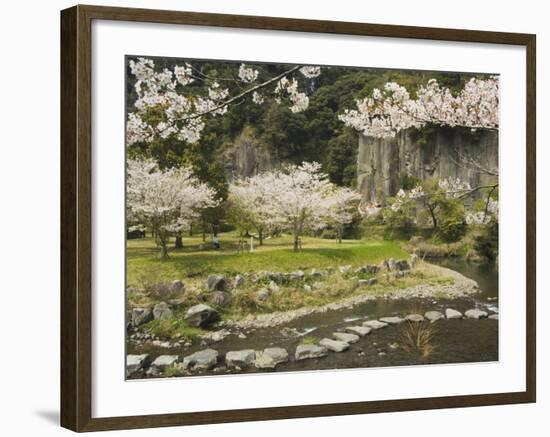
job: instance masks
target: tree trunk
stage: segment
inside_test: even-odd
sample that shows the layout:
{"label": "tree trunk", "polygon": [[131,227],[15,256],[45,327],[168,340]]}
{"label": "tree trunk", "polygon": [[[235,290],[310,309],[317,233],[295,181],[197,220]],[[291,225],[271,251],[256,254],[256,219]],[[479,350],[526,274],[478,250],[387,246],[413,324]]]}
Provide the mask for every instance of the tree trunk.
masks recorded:
{"label": "tree trunk", "polygon": [[299,235],[295,233],[294,238],[294,245],[293,250],[296,252],[300,251],[299,250]]}
{"label": "tree trunk", "polygon": [[259,245],[262,246],[263,244],[263,229],[261,227],[258,229],[258,233]]}
{"label": "tree trunk", "polygon": [[182,249],[183,247],[183,243],[182,236],[181,232],[178,232],[176,236],[175,243],[175,249]]}
{"label": "tree trunk", "polygon": [[193,235],[193,226],[194,225],[190,224],[189,235],[191,238]]}

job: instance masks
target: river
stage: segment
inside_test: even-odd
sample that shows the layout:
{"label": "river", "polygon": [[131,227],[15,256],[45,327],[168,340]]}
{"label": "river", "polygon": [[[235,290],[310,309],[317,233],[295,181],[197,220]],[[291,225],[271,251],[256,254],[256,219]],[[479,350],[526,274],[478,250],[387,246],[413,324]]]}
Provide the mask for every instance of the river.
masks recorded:
{"label": "river", "polygon": [[[358,305],[352,308],[312,314],[275,328],[256,329],[245,332],[246,338],[231,335],[219,342],[208,346],[217,350],[221,356],[230,350],[252,349],[259,350],[268,347],[283,347],[292,355],[297,345],[307,336],[331,338],[333,332],[354,324],[360,325],[363,321],[396,315],[403,316],[413,313],[423,314],[432,310],[444,312],[447,307],[463,312],[474,307],[498,314],[498,272],[493,266],[474,264],[454,258],[440,259],[430,259],[429,262],[452,269],[478,282],[481,291],[475,296],[450,300],[440,299],[416,299],[392,300],[383,298]],[[348,351],[340,353],[330,353],[327,357],[297,361],[292,360],[277,367],[276,372],[310,370],[397,366],[410,365],[498,361],[498,320],[488,319],[477,320],[463,319],[459,320],[442,320],[430,325],[432,331],[431,352],[426,358],[415,352],[407,351],[404,346],[403,335],[406,325],[392,326],[372,332],[351,346]],[[129,343],[127,353],[148,353],[154,356],[162,354],[178,354],[188,355],[206,347],[195,345],[183,351],[159,348],[149,345],[136,345]],[[246,370],[239,370],[238,373],[259,372],[254,368]],[[233,373],[237,371],[222,368],[217,370],[225,373]]]}

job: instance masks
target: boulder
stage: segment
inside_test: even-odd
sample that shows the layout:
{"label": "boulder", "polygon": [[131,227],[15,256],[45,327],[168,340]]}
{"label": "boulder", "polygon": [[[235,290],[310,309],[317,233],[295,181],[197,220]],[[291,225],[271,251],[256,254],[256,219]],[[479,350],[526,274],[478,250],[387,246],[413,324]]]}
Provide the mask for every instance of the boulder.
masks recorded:
{"label": "boulder", "polygon": [[131,315],[131,322],[133,327],[137,327],[146,323],[153,320],[153,313],[151,308],[133,308]]}
{"label": "boulder", "polygon": [[369,284],[369,280],[363,279],[359,279],[357,283],[358,283],[358,286],[362,287],[370,285]]}
{"label": "boulder", "polygon": [[349,273],[351,271],[352,267],[351,265],[341,265],[343,266],[339,266],[338,268],[340,272],[340,273],[345,274]]}
{"label": "boulder", "polygon": [[277,284],[283,284],[285,280],[285,276],[283,273],[279,272],[269,272],[268,277],[271,281],[273,281]]}
{"label": "boulder", "polygon": [[272,292],[276,293],[277,292],[281,289],[280,288],[275,281],[272,280],[268,285],[268,289]]}
{"label": "boulder", "polygon": [[219,316],[218,312],[209,306],[204,304],[198,304],[188,309],[185,315],[185,319],[187,323],[191,326],[198,327],[203,327],[215,322],[219,320]]}
{"label": "boulder", "polygon": [[314,268],[313,268],[310,273],[310,277],[314,279],[320,279],[324,276],[324,272],[317,270]]}
{"label": "boulder", "polygon": [[345,342],[337,340],[335,340],[327,338],[323,338],[319,343],[319,345],[325,348],[330,351],[335,352],[342,352],[348,349],[349,349],[349,344]]}
{"label": "boulder", "polygon": [[345,328],[345,331],[349,333],[358,335],[361,337],[368,335],[371,331],[371,327],[361,326],[350,326]]}
{"label": "boulder", "polygon": [[173,317],[173,313],[171,308],[168,304],[164,302],[159,302],[161,303],[156,304],[153,309],[153,313],[154,319],[159,320],[167,320],[172,318]]}
{"label": "boulder", "polygon": [[441,312],[437,311],[429,311],[425,313],[424,317],[428,320],[433,323],[434,322],[441,319],[444,319],[445,317]]}
{"label": "boulder", "polygon": [[389,259],[384,261],[385,268],[389,271],[393,271],[397,269],[397,264],[395,260],[396,259],[391,258]]}
{"label": "boulder", "polygon": [[270,294],[269,290],[267,288],[263,288],[259,290],[257,294],[257,299],[261,301],[264,301],[268,299]]}
{"label": "boulder", "polygon": [[152,362],[151,367],[152,368],[159,371],[163,371],[167,368],[174,364],[178,361],[178,355],[160,355]]}
{"label": "boulder", "polygon": [[494,320],[499,320],[499,314],[491,314],[493,315],[489,315],[488,318]]}
{"label": "boulder", "polygon": [[238,274],[235,276],[234,283],[234,287],[236,288],[241,287],[245,284],[245,280],[244,276]]}
{"label": "boulder", "polygon": [[288,361],[288,353],[285,349],[281,348],[267,348],[262,351],[257,351],[255,360],[254,364],[257,368],[262,369],[271,369],[275,368],[278,364],[283,363]]}
{"label": "boulder", "polygon": [[221,291],[225,291],[229,290],[229,282],[224,275],[209,275],[206,282],[207,289],[210,291],[214,291],[216,290]]}
{"label": "boulder", "polygon": [[484,311],[477,309],[471,309],[465,312],[465,316],[470,319],[477,319],[486,318],[488,315],[488,313]]}
{"label": "boulder", "polygon": [[227,352],[225,357],[226,365],[229,367],[247,367],[254,363],[256,356],[254,349],[246,349],[248,350],[231,351]]}
{"label": "boulder", "polygon": [[170,292],[176,294],[183,292],[185,288],[184,283],[180,280],[174,280],[170,285]]}
{"label": "boulder", "polygon": [[449,308],[448,307],[445,311],[446,318],[449,319],[462,319],[463,317],[462,313],[456,310]]}
{"label": "boulder", "polygon": [[186,357],[184,357],[182,365],[183,369],[200,369],[207,370],[211,369],[216,366],[218,357],[218,351],[211,349],[206,349],[201,351],[194,353]]}
{"label": "boulder", "polygon": [[142,354],[140,355],[127,355],[126,360],[126,376],[129,376],[138,371],[144,368],[149,359],[149,354]]}
{"label": "boulder", "polygon": [[405,320],[406,320],[413,323],[420,323],[424,321],[424,317],[422,315],[418,314],[410,314],[406,316],[405,315]]}
{"label": "boulder", "polygon": [[366,321],[361,324],[365,327],[372,328],[370,329],[376,330],[384,328],[388,326],[388,323],[383,322],[376,320],[369,320],[371,321]]}
{"label": "boulder", "polygon": [[212,295],[210,300],[212,304],[222,308],[228,307],[231,303],[232,301],[232,297],[230,293],[222,291],[215,291]]}
{"label": "boulder", "polygon": [[300,360],[323,357],[327,355],[328,351],[326,347],[315,345],[307,345],[301,344],[297,346],[295,354],[295,359],[299,361]]}
{"label": "boulder", "polygon": [[402,323],[406,320],[402,318],[397,316],[392,316],[390,317],[386,317],[380,318],[380,321],[391,325],[397,325]]}
{"label": "boulder", "polygon": [[405,271],[410,270],[410,266],[407,260],[400,260],[396,262],[396,266],[397,270],[401,271]]}
{"label": "boulder", "polygon": [[305,274],[302,270],[299,270],[292,272],[288,275],[288,279],[291,281],[296,281],[305,279],[304,278]]}
{"label": "boulder", "polygon": [[349,344],[358,342],[360,338],[358,335],[349,333],[339,332],[335,332],[334,334],[333,332],[333,337],[337,340],[345,342]]}

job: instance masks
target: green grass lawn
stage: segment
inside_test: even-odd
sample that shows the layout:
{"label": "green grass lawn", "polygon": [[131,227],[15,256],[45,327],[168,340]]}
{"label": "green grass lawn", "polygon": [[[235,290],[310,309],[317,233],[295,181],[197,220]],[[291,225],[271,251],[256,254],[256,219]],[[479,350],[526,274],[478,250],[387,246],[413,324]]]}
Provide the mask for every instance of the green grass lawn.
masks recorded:
{"label": "green grass lawn", "polygon": [[308,237],[302,238],[302,251],[296,253],[292,249],[292,236],[284,236],[265,240],[263,246],[256,245],[253,253],[239,253],[237,249],[238,237],[233,233],[220,233],[221,249],[215,251],[207,239],[206,249],[200,250],[199,245],[203,243],[202,236],[184,237],[184,249],[174,250],[172,241],[168,260],[158,260],[158,251],[152,238],[127,240],[127,277],[129,286],[141,287],[146,283],[157,283],[179,279],[202,277],[211,273],[230,274],[262,271],[264,270],[286,272],[300,269],[317,268],[347,264],[355,265],[374,264],[391,257],[398,259],[407,258],[408,254],[395,243],[379,240],[345,240],[340,244],[333,240]]}

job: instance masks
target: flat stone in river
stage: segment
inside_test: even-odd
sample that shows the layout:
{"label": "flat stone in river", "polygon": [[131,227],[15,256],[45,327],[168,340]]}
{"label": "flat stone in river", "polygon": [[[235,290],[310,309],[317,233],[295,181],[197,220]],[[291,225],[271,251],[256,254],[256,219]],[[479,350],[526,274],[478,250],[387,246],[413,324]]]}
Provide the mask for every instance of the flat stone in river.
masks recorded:
{"label": "flat stone in river", "polygon": [[369,334],[371,332],[371,328],[370,327],[360,326],[350,326],[345,328],[345,331],[354,334],[358,335],[362,337]]}
{"label": "flat stone in river", "polygon": [[256,351],[255,366],[260,369],[271,369],[275,368],[278,364],[288,362],[288,352],[283,348],[278,348],[267,348],[262,351]]}
{"label": "flat stone in river", "polygon": [[148,359],[149,355],[147,354],[143,354],[139,355],[127,355],[126,364],[126,375],[128,376],[143,368],[144,365]]}
{"label": "flat stone in river", "polygon": [[425,313],[424,317],[431,322],[434,322],[441,319],[444,319],[445,317],[441,312],[437,311],[429,311]]}
{"label": "flat stone in river", "polygon": [[186,369],[192,368],[197,369],[203,369],[207,370],[213,368],[217,364],[218,352],[212,349],[206,349],[195,353],[183,358],[183,368]]}
{"label": "flat stone in river", "polygon": [[335,352],[342,352],[348,349],[349,348],[349,344],[343,341],[335,340],[327,338],[323,338],[319,343],[319,345],[324,347],[330,351]]}
{"label": "flat stone in river", "polygon": [[410,314],[406,316],[405,315],[405,320],[415,323],[420,323],[424,321],[424,317],[422,315],[418,314]]}
{"label": "flat stone in river", "polygon": [[358,342],[360,338],[358,335],[347,333],[339,332],[335,332],[334,334],[333,332],[333,337],[338,340],[345,342],[349,344]]}
{"label": "flat stone in river", "polygon": [[477,309],[471,309],[465,312],[465,316],[470,319],[477,319],[486,318],[488,315],[488,313],[484,311]]}
{"label": "flat stone in river", "polygon": [[156,369],[162,371],[174,364],[178,361],[178,355],[162,355],[160,356],[159,356],[152,362],[151,367]]}
{"label": "flat stone in river", "polygon": [[251,365],[255,361],[256,355],[254,349],[245,349],[247,350],[234,351],[230,351],[226,353],[225,361],[227,366],[232,367],[247,367]]}
{"label": "flat stone in river", "polygon": [[369,320],[371,321],[366,321],[361,324],[365,327],[367,327],[376,330],[384,328],[388,326],[388,323],[383,322],[376,320]]}
{"label": "flat stone in river", "polygon": [[449,308],[448,307],[445,311],[446,318],[449,319],[460,319],[463,317],[462,313],[456,310]]}
{"label": "flat stone in river", "polygon": [[297,346],[295,354],[295,360],[301,360],[313,358],[318,358],[326,356],[329,353],[326,347],[315,345],[306,345],[302,344]]}
{"label": "flat stone in river", "polygon": [[390,317],[386,317],[380,318],[380,321],[392,325],[397,325],[402,323],[406,320],[402,318],[397,316],[392,316]]}

